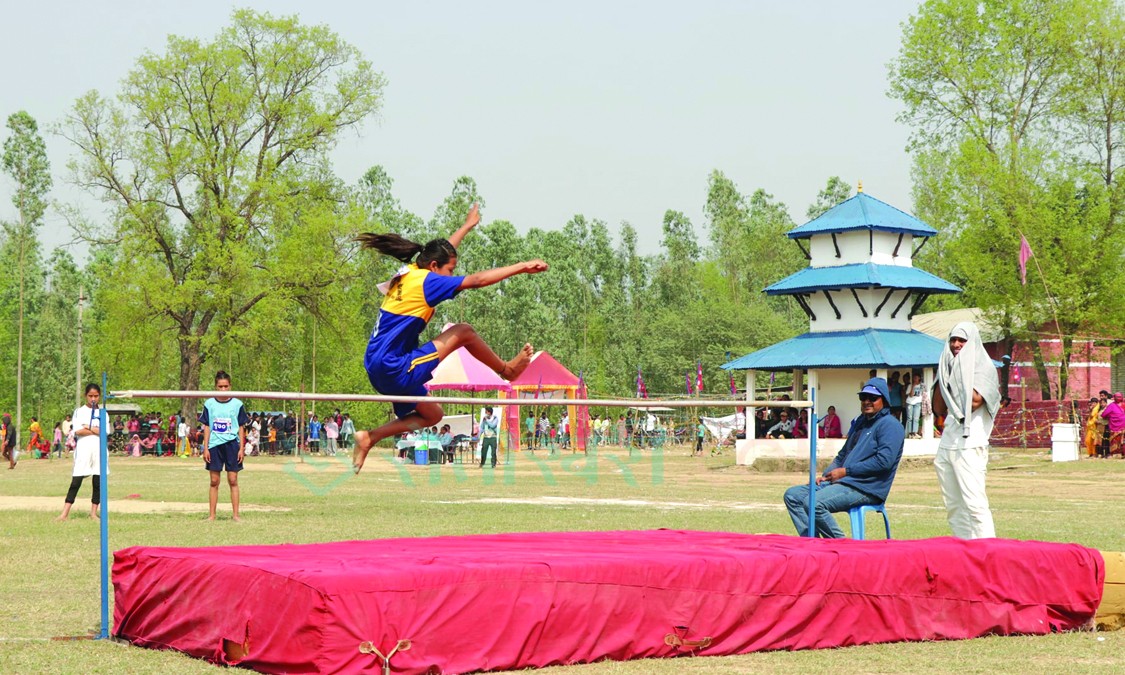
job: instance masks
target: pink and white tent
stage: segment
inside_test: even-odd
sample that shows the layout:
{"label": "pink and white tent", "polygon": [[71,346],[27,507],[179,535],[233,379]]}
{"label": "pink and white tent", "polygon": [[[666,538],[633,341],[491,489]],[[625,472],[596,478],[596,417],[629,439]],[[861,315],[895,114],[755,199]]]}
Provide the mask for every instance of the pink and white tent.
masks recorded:
{"label": "pink and white tent", "polygon": [[458,349],[443,360],[434,371],[431,380],[425,384],[427,390],[486,391],[511,391],[511,385],[462,347]]}

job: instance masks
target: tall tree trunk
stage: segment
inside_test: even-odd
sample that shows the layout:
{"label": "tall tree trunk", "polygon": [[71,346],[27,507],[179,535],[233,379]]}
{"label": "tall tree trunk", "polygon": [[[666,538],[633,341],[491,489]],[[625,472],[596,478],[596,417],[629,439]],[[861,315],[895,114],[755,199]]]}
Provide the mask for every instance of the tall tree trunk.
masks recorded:
{"label": "tall tree trunk", "polygon": [[[181,356],[179,386],[181,390],[194,391],[199,391],[202,359],[199,346],[199,339],[189,331],[181,330],[178,341]],[[182,397],[181,402],[181,418],[188,422],[189,428],[193,428],[198,417],[196,408],[198,397]]]}
{"label": "tall tree trunk", "polygon": [[1074,347],[1073,342],[1073,338],[1068,335],[1062,337],[1060,345],[1061,350],[1059,370],[1058,389],[1060,401],[1065,401],[1067,396],[1069,377],[1069,367]]}
{"label": "tall tree trunk", "polygon": [[1031,341],[1031,346],[1034,366],[1039,379],[1042,400],[1046,401],[1052,399],[1048,371],[1043,357],[1041,345],[1037,338],[1033,337]]}
{"label": "tall tree trunk", "polygon": [[1003,350],[1002,356],[1006,355],[1010,358],[1003,361],[1000,374],[1000,392],[1002,397],[1010,396],[1009,389],[1009,382],[1011,375],[1011,364],[1013,352],[1015,345],[1015,340],[1009,336],[1005,338],[999,343]]}

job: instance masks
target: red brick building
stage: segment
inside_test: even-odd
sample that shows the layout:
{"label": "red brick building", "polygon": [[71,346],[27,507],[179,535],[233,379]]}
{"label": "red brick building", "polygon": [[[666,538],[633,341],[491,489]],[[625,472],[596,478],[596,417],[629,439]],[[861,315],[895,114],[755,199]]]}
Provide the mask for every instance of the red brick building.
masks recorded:
{"label": "red brick building", "polygon": [[[1050,400],[1064,398],[1068,400],[1087,401],[1101,390],[1117,391],[1125,388],[1125,358],[1118,358],[1123,363],[1115,363],[1109,340],[1076,339],[1073,344],[1069,367],[1067,390],[1064,397],[1060,397],[1059,380],[1061,339],[1049,337],[1052,326],[1045,326],[1038,344],[1045,364],[1049,382]],[[994,360],[1000,362],[1006,354],[1011,356],[1011,363],[1007,370],[1007,394],[1015,401],[1035,402],[1044,400],[1039,374],[1034,365],[1031,343],[1011,341],[998,329],[983,319],[979,307],[916,315],[912,320],[912,328],[944,340],[954,325],[963,321],[972,321],[978,326],[987,351]],[[1001,384],[1003,392],[1005,370],[1001,370]]]}

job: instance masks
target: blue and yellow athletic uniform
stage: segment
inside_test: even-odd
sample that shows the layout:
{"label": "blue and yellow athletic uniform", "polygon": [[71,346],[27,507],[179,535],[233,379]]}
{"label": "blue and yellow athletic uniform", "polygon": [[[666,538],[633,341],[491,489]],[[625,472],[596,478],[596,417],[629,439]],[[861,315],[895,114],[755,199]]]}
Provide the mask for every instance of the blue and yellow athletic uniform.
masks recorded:
{"label": "blue and yellow athletic uniform", "polygon": [[[454,298],[459,292],[464,276],[445,276],[410,265],[407,272],[393,281],[381,306],[365,355],[365,367],[374,390],[386,395],[402,395],[423,396],[427,394],[424,384],[429,381],[440,360],[433,342],[418,346],[419,336],[433,316],[435,308],[440,302]],[[400,418],[415,410],[414,403],[394,403],[394,412]]]}

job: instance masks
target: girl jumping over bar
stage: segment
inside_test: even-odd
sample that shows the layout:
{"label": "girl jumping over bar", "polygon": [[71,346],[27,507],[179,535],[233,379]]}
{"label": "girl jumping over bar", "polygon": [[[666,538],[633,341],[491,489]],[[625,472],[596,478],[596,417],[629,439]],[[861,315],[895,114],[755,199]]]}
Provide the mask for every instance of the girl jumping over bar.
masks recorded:
{"label": "girl jumping over bar", "polygon": [[[361,234],[356,239],[363,248],[370,248],[409,264],[399,270],[391,280],[378,288],[385,294],[365,355],[365,367],[374,390],[384,395],[426,396],[425,384],[441,361],[461,346],[504,379],[512,380],[525,370],[533,353],[531,344],[527,344],[509,361],[502,360],[468,324],[456,324],[421,346],[417,345],[419,336],[433,316],[435,307],[441,302],[454,298],[463,289],[486,287],[518,274],[532,274],[546,271],[549,265],[537,259],[463,276],[453,275],[457,262],[457,247],[463,238],[480,220],[478,206],[474,204],[462,226],[448,239],[434,239],[423,246],[395,234]],[[396,419],[373,430],[355,432],[353,471],[360,471],[371,448],[382,439],[438,424],[443,416],[442,406],[434,403],[394,403]]]}

